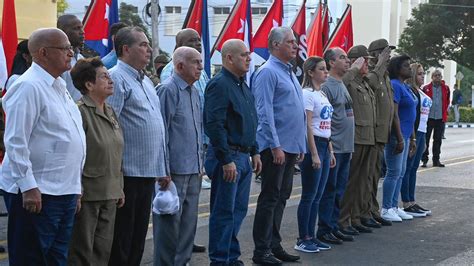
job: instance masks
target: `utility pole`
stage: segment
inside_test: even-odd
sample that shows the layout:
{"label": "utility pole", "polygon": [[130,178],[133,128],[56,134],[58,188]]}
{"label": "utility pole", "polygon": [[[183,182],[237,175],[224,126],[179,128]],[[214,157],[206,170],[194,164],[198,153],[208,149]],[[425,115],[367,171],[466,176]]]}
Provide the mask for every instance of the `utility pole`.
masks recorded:
{"label": "utility pole", "polygon": [[153,48],[152,56],[152,60],[157,56],[160,54],[159,49],[158,21],[159,11],[159,0],[151,0],[150,5],[151,20],[152,40],[152,50]]}

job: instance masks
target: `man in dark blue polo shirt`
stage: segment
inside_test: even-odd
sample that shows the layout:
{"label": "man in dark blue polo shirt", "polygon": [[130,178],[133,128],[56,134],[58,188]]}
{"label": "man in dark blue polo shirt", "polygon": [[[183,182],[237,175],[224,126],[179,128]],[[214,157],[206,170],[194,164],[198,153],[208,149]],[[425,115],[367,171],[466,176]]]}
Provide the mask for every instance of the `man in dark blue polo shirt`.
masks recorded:
{"label": "man in dark blue polo shirt", "polygon": [[[222,71],[209,81],[206,88],[204,110],[204,123],[205,133],[209,137],[213,152],[215,156],[209,160],[218,161],[214,163],[205,162],[209,165],[216,165],[211,169],[205,169],[208,173],[212,172],[211,201],[210,205],[211,213],[209,221],[209,254],[211,265],[244,265],[239,259],[241,254],[239,243],[236,237],[247,212],[252,170],[258,174],[261,170],[261,163],[256,140],[257,117],[253,95],[245,82],[245,76],[249,69],[251,59],[249,50],[241,40],[232,39],[225,42],[221,50],[223,66]],[[250,162],[250,155],[252,159],[252,166]]]}

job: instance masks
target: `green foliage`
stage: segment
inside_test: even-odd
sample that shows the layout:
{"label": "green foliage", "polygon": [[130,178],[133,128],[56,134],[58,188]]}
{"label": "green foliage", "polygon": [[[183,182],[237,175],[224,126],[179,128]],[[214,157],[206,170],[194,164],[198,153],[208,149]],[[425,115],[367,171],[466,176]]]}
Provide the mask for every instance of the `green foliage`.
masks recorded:
{"label": "green foliage", "polygon": [[[474,109],[470,107],[461,107],[459,108],[460,114],[460,122],[467,123],[474,123]],[[451,109],[449,113],[448,120],[448,122],[454,122],[454,111]]]}
{"label": "green foliage", "polygon": [[399,41],[398,52],[408,53],[415,60],[427,67],[440,67],[442,60],[447,59],[455,61],[470,69],[474,69],[474,5],[472,0],[431,0],[429,3],[421,4],[416,8],[412,10],[412,18],[407,21],[407,26],[401,35]]}
{"label": "green foliage", "polygon": [[148,29],[144,24],[141,18],[138,14],[137,11],[137,7],[126,3],[121,1],[119,9],[119,13],[120,21],[125,23],[130,26],[136,26],[141,28],[144,30],[145,34],[151,42],[151,40],[150,35],[148,31]]}
{"label": "green foliage", "polygon": [[57,11],[58,17],[61,15],[63,15],[65,10],[69,7],[69,5],[67,1],[68,0],[57,0]]}

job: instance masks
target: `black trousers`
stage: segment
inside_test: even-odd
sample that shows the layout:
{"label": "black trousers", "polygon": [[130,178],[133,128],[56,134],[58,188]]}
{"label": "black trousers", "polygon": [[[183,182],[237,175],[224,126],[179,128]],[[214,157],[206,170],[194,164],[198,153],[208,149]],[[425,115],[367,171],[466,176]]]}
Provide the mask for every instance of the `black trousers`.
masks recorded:
{"label": "black trousers", "polygon": [[440,158],[441,146],[442,142],[442,138],[445,126],[445,123],[441,120],[443,119],[428,119],[427,127],[426,140],[426,148],[422,156],[422,161],[426,163],[429,159],[429,146],[432,133],[433,132],[432,158],[433,162],[439,162]]}
{"label": "black trousers", "polygon": [[115,222],[114,237],[111,254],[108,266],[139,266],[143,255],[145,240],[149,224],[152,199],[154,188],[155,178],[131,177],[124,177],[124,183],[125,205],[117,210]]}
{"label": "black trousers", "polygon": [[273,163],[273,158],[270,148],[261,152],[262,168],[262,173],[261,192],[258,198],[253,228],[253,236],[255,247],[255,253],[260,255],[272,250],[282,250],[281,243],[282,239],[279,233],[283,214],[287,201],[290,196],[292,191],[294,168],[297,157],[297,154],[285,153],[285,163],[282,165],[277,165]]}

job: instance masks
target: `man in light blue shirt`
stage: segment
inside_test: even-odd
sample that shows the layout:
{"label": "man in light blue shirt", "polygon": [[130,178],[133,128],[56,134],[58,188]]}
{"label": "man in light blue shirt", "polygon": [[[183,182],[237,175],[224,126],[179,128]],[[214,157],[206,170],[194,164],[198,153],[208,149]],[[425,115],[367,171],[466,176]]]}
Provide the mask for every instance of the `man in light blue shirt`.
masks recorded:
{"label": "man in light blue shirt", "polygon": [[124,139],[123,169],[124,181],[125,205],[117,211],[115,223],[115,233],[109,265],[139,265],[143,254],[145,239],[148,228],[152,196],[154,190],[155,178],[160,182],[169,180],[166,162],[165,130],[158,97],[155,92],[152,81],[144,74],[143,70],[149,62],[151,57],[151,48],[148,40],[142,29],[137,27],[127,27],[118,31],[115,42],[118,59],[117,65],[110,70],[110,75],[114,82],[114,94],[107,99],[116,113],[123,131]]}
{"label": "man in light blue shirt", "polygon": [[257,140],[263,165],[262,172],[261,192],[259,196],[254,220],[253,235],[255,246],[253,261],[258,264],[279,264],[283,261],[288,262],[299,260],[299,256],[289,255],[281,245],[282,238],[279,233],[282,218],[287,199],[290,197],[292,189],[294,166],[297,161],[301,161],[306,151],[306,124],[304,106],[302,96],[302,89],[296,77],[292,71],[292,65],[288,62],[296,57],[297,47],[296,41],[291,29],[286,27],[272,28],[269,37],[269,48],[271,56],[268,61],[259,68],[252,78],[251,88],[255,98],[258,117]]}
{"label": "man in light blue shirt", "polygon": [[[112,45],[113,49],[110,52],[101,59],[104,65],[107,69],[111,69],[113,67],[117,64],[117,55],[114,47]],[[111,44],[114,45],[115,41],[115,36],[120,29],[127,27],[127,24],[126,24],[122,22],[117,22],[112,25],[110,29],[111,38],[114,43]]]}

